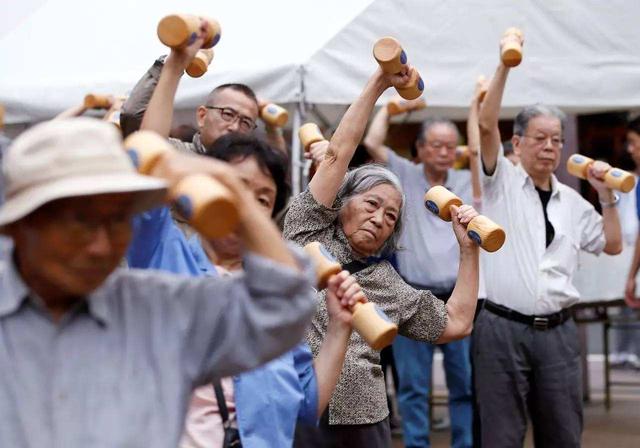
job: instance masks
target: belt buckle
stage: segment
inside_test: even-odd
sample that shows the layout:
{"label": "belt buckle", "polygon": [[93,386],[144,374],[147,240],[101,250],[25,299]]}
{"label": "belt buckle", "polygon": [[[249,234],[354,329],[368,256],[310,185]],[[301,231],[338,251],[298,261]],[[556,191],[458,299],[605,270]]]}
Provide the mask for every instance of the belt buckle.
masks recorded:
{"label": "belt buckle", "polygon": [[540,317],[535,317],[534,320],[533,325],[535,329],[543,331],[548,329],[549,327],[549,320],[548,318]]}

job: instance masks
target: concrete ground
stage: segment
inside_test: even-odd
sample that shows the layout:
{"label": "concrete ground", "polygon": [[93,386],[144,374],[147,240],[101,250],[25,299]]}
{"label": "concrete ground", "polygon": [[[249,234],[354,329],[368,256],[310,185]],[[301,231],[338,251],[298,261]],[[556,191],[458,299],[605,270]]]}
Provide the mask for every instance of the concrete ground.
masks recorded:
{"label": "concrete ground", "polygon": [[[599,448],[603,447],[618,448],[640,448],[640,386],[617,386],[612,389],[612,408],[608,411],[604,407],[603,363],[599,360],[590,360],[590,375],[591,401],[585,404],[585,427],[583,435],[583,448]],[[640,371],[626,370],[612,370],[612,381],[631,381],[640,382]],[[436,358],[434,373],[435,388],[437,396],[442,396],[446,395],[443,372],[438,358]],[[450,434],[448,430],[432,432],[432,447],[437,448],[450,446]],[[435,407],[435,417],[446,415],[446,407]],[[394,448],[400,448],[404,447],[401,436],[394,439]],[[533,447],[531,434],[528,434],[525,447]]]}

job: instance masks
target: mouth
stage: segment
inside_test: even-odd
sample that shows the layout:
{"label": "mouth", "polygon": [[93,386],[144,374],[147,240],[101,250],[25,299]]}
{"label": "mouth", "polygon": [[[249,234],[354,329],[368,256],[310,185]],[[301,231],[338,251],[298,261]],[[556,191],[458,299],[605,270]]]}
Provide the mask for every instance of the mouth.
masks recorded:
{"label": "mouth", "polygon": [[360,229],[363,231],[367,233],[374,239],[376,239],[377,234],[372,231],[368,229]]}

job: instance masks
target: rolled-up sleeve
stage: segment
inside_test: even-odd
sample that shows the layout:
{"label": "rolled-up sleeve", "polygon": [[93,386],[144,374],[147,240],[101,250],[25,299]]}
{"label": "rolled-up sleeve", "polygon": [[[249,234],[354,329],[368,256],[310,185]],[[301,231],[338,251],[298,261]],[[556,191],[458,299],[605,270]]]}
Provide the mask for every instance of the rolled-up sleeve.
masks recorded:
{"label": "rolled-up sleeve", "polygon": [[120,123],[123,134],[125,137],[139,129],[150,100],[158,83],[163,66],[162,62],[156,60],[153,64],[136,84],[123,105],[120,115]]}
{"label": "rolled-up sleeve", "polygon": [[317,379],[313,363],[313,355],[308,345],[304,343],[297,346],[293,351],[294,366],[297,372],[301,389],[303,396],[298,415],[298,421],[311,425],[316,425],[318,420],[318,390]]}
{"label": "rolled-up sleeve", "polygon": [[606,244],[606,239],[604,234],[603,219],[601,215],[589,204],[584,201],[584,209],[581,215],[580,221],[581,235],[581,241],[580,243],[581,249],[593,254],[599,254],[603,251]]}

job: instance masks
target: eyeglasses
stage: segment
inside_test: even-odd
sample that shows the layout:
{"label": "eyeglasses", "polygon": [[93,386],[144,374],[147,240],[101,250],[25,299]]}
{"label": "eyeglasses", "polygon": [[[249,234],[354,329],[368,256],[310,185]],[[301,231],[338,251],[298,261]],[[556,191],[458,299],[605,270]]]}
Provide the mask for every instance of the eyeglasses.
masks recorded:
{"label": "eyeglasses", "polygon": [[225,122],[232,123],[237,120],[239,123],[239,129],[243,132],[249,132],[255,129],[257,126],[256,122],[252,119],[246,116],[242,115],[231,107],[225,107],[205,106],[205,108],[219,111],[221,117]]}
{"label": "eyeglasses", "polygon": [[435,142],[427,142],[428,145],[437,150],[439,150],[443,148],[445,148],[450,151],[452,151],[456,150],[457,146],[456,142],[452,144],[446,144],[448,143],[437,141],[433,141]]}
{"label": "eyeglasses", "polygon": [[550,137],[540,135],[536,136],[522,135],[521,137],[525,138],[529,138],[534,140],[534,145],[538,147],[544,147],[549,139],[552,147],[558,149],[563,147],[564,143],[564,139],[556,136]]}

